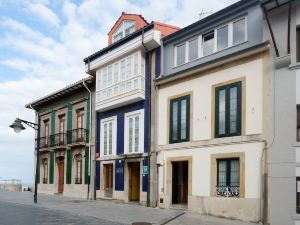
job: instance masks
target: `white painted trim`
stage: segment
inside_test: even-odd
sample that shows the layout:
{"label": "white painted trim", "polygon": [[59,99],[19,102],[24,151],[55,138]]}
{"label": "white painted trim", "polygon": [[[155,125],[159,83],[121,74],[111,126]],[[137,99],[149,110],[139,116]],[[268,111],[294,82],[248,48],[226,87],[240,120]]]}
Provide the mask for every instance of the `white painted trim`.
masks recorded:
{"label": "white painted trim", "polygon": [[[117,116],[113,116],[113,117],[106,118],[101,120],[100,123],[101,128],[100,131],[100,156],[109,156],[116,155],[116,151],[117,135]],[[111,122],[112,122],[112,154],[108,154],[104,155],[104,124],[105,124]]]}
{"label": "white painted trim", "polygon": [[[102,56],[92,61],[88,64],[85,65],[85,69],[86,71],[98,69],[108,63],[112,63],[125,55],[129,54],[135,51],[141,50],[143,49],[142,40],[142,34],[134,39],[127,42],[119,47],[108,52]],[[144,33],[144,44],[147,46],[148,50],[152,50],[152,49],[160,46],[161,32],[156,30],[151,30]]]}
{"label": "white painted trim", "polygon": [[[124,154],[130,154],[143,153],[144,151],[144,109],[140,109],[140,110],[133,111],[131,112],[125,113],[124,120],[125,120],[124,131]],[[129,131],[128,133],[129,125],[129,118],[133,117],[135,116],[139,116],[139,141],[138,152],[129,152]]]}
{"label": "white painted trim", "polygon": [[[188,42],[198,37],[195,37],[189,39],[189,40],[181,42],[181,43],[175,45],[174,48],[174,64],[173,68],[175,68],[186,64],[190,62],[192,62],[203,57],[204,57],[220,52],[229,48],[232,47],[239,45],[248,41],[248,31],[247,20],[247,16],[242,16],[231,21],[216,27],[202,34],[198,35],[199,40],[198,47],[198,58],[197,58],[193,60],[189,61],[188,54],[188,44],[190,43]],[[233,23],[243,19],[245,19],[245,40],[242,42],[235,45],[233,45]],[[228,25],[228,47],[218,51],[217,46],[217,30],[225,26]],[[207,33],[211,32],[212,30],[214,33],[214,47],[213,53],[209,54],[210,55],[203,56],[203,34],[207,34]],[[186,58],[185,59],[185,63],[178,65],[177,62],[177,47],[182,45],[186,43],[186,50],[185,54]]]}

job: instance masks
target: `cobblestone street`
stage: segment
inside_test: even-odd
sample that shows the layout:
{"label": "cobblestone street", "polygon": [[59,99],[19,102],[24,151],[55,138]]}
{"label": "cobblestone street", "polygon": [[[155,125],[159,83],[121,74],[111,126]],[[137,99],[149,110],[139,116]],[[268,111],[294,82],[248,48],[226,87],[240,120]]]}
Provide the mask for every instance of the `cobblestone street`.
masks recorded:
{"label": "cobblestone street", "polygon": [[[131,224],[137,222],[146,222],[157,225],[159,224],[178,225],[250,225],[252,224],[239,221],[195,214],[186,212],[182,215],[182,211],[178,210],[151,208],[141,206],[133,204],[116,203],[111,201],[102,201],[104,200],[90,201],[77,199],[73,199],[62,196],[56,196],[41,194],[38,195],[38,204],[33,204],[33,194],[28,192],[14,192],[0,191],[0,225],[26,225],[71,224],[89,224],[112,225]],[[173,220],[174,216],[178,218]]]}

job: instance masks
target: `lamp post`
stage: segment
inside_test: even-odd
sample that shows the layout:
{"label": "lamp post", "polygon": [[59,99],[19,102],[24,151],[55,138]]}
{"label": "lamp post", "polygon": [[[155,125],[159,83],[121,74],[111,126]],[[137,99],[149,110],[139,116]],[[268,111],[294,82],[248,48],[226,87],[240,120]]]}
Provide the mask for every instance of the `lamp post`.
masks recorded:
{"label": "lamp post", "polygon": [[36,165],[35,180],[35,184],[34,199],[34,203],[37,203],[37,191],[38,185],[37,187],[38,179],[38,172],[39,168],[38,162],[39,158],[40,140],[40,118],[38,115],[38,124],[34,123],[24,120],[18,118],[10,125],[11,129],[12,127],[16,133],[20,133],[21,131],[25,129],[25,128],[22,123],[23,123],[29,126],[37,131],[37,146],[36,161]]}

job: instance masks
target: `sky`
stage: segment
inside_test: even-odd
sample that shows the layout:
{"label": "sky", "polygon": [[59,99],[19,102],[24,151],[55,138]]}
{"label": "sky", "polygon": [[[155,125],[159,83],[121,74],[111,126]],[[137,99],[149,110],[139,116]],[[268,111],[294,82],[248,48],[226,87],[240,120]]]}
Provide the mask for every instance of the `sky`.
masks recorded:
{"label": "sky", "polygon": [[201,18],[219,10],[237,1],[235,0],[115,0],[0,0],[0,129],[0,179],[21,179],[23,183],[32,183],[34,179],[34,130],[29,127],[17,135],[9,126],[17,116],[30,122],[35,120],[34,110],[25,109],[24,105],[67,85],[85,77],[83,59],[102,48],[107,46],[107,34],[122,12],[142,14],[148,22],[158,21],[177,26],[182,28],[200,19],[200,12],[204,12]]}

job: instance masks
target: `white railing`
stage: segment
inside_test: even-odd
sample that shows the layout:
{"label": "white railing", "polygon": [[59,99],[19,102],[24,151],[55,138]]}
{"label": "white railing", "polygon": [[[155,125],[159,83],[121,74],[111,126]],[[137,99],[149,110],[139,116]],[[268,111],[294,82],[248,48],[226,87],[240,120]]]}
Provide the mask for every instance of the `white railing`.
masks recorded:
{"label": "white railing", "polygon": [[140,76],[135,76],[125,80],[121,82],[102,89],[96,93],[96,102],[100,103],[101,101],[105,101],[126,93],[136,90],[140,90],[145,91],[145,80],[144,76],[138,75]]}

